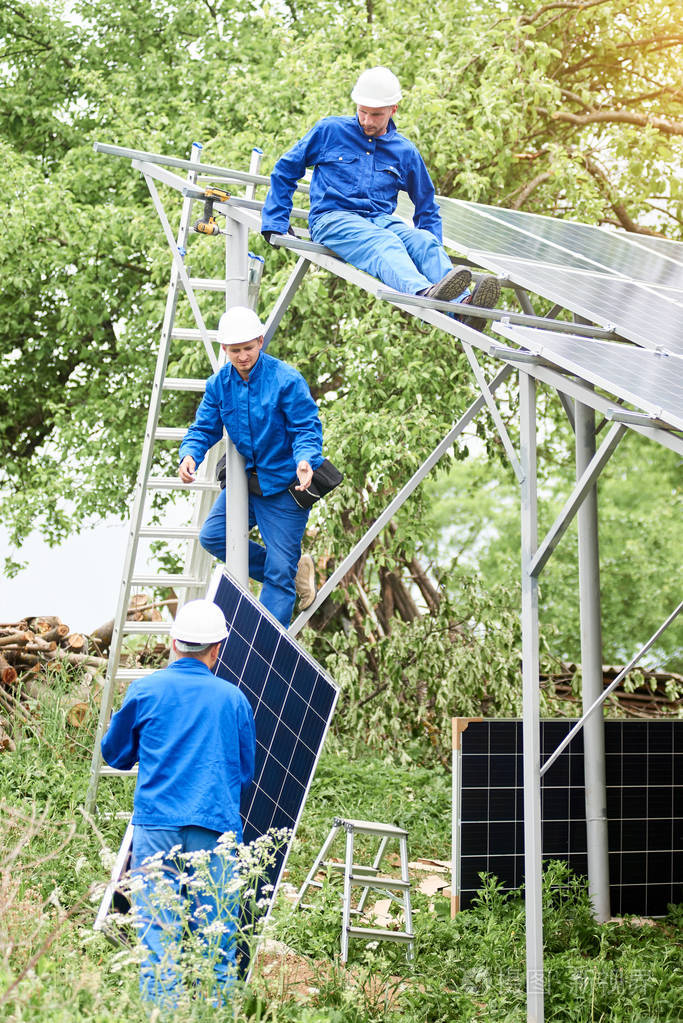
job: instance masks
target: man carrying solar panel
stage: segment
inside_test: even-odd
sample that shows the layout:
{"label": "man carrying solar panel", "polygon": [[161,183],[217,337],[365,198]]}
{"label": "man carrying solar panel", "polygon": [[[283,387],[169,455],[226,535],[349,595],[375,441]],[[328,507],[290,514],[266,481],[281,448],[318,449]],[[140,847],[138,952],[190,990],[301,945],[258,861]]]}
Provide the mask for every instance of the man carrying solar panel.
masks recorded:
{"label": "man carrying solar panel", "polygon": [[[191,901],[191,928],[201,925],[220,935],[213,965],[217,1004],[228,998],[235,978],[235,936],[238,906],[229,886],[232,878],[229,852],[216,852],[222,834],[234,833],[236,842],[243,841],[239,799],[254,778],[255,732],[252,709],[242,691],[212,673],[222,642],[229,634],[222,611],[210,600],[194,600],[181,607],[171,628],[172,646],[178,658],[169,666],[131,683],[119,712],[115,713],[100,746],[105,761],[114,768],[127,770],[139,763],[134,799],[131,870],[141,881],[131,894],[146,952],[141,964],[140,987],[142,998],[166,1010],[176,1008],[182,985],[181,959],[183,924],[180,899],[184,892]],[[185,855],[208,850],[210,885],[198,884],[191,862]]]}
{"label": "man carrying solar panel", "polygon": [[[204,397],[180,447],[179,477],[190,484],[207,451],[222,437],[224,427],[245,461],[249,493],[249,528],[257,525],[264,545],[249,540],[249,576],[262,583],[260,601],[286,629],[289,625],[298,591],[302,610],[315,599],[314,565],[309,555],[301,556],[301,542],[311,508],[302,507],[298,495],[310,489],[315,471],[323,464],[322,431],[317,406],[302,375],[292,367],[262,351],[265,327],[251,308],[236,306],[224,313],[219,322],[218,339],[230,361],[207,381]],[[226,555],[226,488],[217,499],[201,529],[199,539],[204,548],[224,562]]]}
{"label": "man carrying solar panel", "polygon": [[[270,187],[262,213],[262,233],[269,242],[273,234],[288,234],[294,188],[309,166],[313,168],[310,191],[309,229],[312,241],[325,245],[353,266],[365,271],[397,291],[436,299],[485,307],[495,306],[501,290],[496,277],[484,276],[470,295],[469,286],[472,276],[467,266],[454,267],[442,244],[442,224],[434,187],[421,155],[414,144],[396,130],[393,118],[402,95],[398,79],[388,68],[379,66],[361,73],[350,96],[356,105],[356,116],[323,118],[277,162],[270,176]],[[413,228],[395,214],[399,189],[407,192],[414,206]],[[475,316],[463,321],[477,329],[485,322]]]}

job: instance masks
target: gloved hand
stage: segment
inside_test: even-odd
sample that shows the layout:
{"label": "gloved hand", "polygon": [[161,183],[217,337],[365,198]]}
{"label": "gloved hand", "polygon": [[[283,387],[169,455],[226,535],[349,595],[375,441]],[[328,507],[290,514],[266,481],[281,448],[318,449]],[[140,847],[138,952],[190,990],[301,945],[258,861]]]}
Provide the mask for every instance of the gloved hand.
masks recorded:
{"label": "gloved hand", "polygon": [[[284,232],[273,231],[267,230],[261,232],[262,235],[269,244],[272,244],[271,237],[274,235],[282,234]],[[295,236],[295,231],[290,225],[286,233],[290,235]]]}

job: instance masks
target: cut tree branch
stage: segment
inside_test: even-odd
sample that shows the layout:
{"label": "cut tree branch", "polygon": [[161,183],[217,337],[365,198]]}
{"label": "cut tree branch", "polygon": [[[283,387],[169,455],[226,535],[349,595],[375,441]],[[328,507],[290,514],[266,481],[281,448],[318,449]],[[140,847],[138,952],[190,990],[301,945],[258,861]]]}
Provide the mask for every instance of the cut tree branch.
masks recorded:
{"label": "cut tree branch", "polygon": [[581,126],[600,123],[616,123],[629,124],[639,127],[652,127],[665,134],[678,135],[683,135],[683,122],[669,121],[661,117],[624,110],[601,110],[586,114],[577,114],[567,111],[556,111],[551,114],[552,120],[569,122]]}

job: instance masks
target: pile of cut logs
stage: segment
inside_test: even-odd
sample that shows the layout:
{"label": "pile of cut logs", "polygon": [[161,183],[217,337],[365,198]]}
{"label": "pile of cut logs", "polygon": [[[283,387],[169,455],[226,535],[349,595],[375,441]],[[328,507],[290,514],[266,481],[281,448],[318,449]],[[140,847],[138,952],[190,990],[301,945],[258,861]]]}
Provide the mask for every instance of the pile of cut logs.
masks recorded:
{"label": "pile of cut logs", "polygon": [[[43,704],[52,691],[49,682],[49,675],[66,664],[77,666],[83,670],[74,674],[74,687],[61,703],[67,723],[77,726],[82,723],[93,703],[98,703],[114,626],[113,618],[87,635],[74,632],[56,616],[28,617],[13,623],[0,623],[0,751],[14,749],[12,722],[17,721],[23,725],[32,725],[32,709],[35,703]],[[161,621],[160,607],[167,606],[174,615],[176,600],[152,602],[147,594],[136,594],[131,598],[127,617],[132,620]],[[165,644],[154,644],[153,653],[157,660],[169,652]],[[141,651],[131,664],[142,663],[151,651]]]}
{"label": "pile of cut logs", "polygon": [[[639,684],[624,686],[629,680],[628,676],[616,687],[607,699],[605,713],[609,717],[611,708],[618,709],[619,714],[627,717],[649,719],[666,716],[677,717],[683,712],[683,675],[675,673],[642,668],[637,668],[634,672]],[[569,703],[576,703],[578,717],[581,710],[581,696],[574,683],[581,666],[574,663],[561,663],[554,673],[540,675],[541,686],[546,687],[550,684],[554,693]],[[623,670],[620,666],[603,665],[603,683],[606,689]]]}

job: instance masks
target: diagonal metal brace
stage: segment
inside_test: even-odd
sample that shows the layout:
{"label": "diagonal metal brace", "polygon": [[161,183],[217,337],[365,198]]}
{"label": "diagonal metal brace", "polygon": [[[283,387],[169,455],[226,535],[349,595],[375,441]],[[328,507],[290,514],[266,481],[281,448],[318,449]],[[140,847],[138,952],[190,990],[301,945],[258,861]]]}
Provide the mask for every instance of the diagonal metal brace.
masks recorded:
{"label": "diagonal metal brace", "polygon": [[[485,405],[485,399],[481,394],[469,407],[454,426],[427,458],[367,531],[320,589],[313,604],[297,617],[288,630],[291,636],[295,636],[318,609],[344,576],[362,555],[403,504],[459,436]],[[513,371],[511,366],[504,366],[487,387],[493,393]]]}
{"label": "diagonal metal brace", "polygon": [[625,424],[614,424],[578,481],[556,520],[541,544],[531,562],[529,572],[532,577],[538,577],[582,503],[627,430]]}

